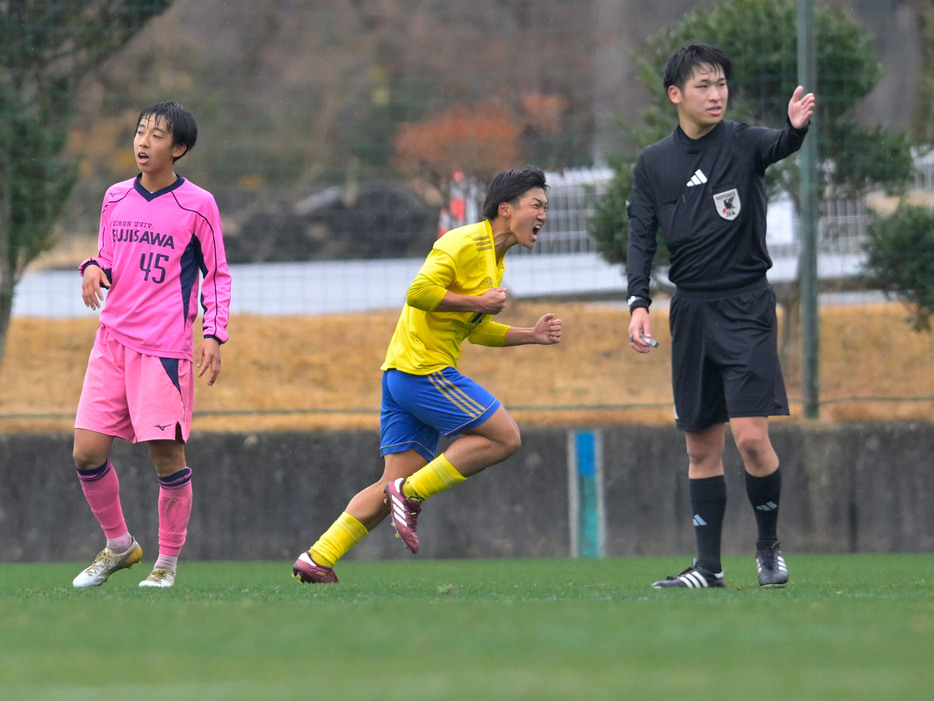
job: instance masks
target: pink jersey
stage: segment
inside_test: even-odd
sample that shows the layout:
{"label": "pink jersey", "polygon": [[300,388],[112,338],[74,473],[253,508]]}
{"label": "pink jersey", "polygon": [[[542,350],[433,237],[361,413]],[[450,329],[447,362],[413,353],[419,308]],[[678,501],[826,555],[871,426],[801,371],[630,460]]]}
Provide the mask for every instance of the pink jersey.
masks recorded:
{"label": "pink jersey", "polygon": [[222,343],[226,341],[231,287],[231,279],[226,260],[219,212],[213,195],[180,176],[174,184],[156,193],[150,193],[141,186],[138,177],[110,186],[104,197],[100,223],[98,256],[82,263],[81,272],[90,263],[97,263],[112,281],[99,320],[119,342],[138,352],[161,357],[193,359],[193,325],[198,313],[199,273],[204,277],[200,286],[204,337],[212,336]]}

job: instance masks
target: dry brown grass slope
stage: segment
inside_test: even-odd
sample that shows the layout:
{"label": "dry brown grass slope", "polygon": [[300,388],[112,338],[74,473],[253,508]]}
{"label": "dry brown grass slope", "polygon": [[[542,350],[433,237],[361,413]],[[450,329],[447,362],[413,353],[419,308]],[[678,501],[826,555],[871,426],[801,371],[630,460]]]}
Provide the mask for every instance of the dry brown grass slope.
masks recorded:
{"label": "dry brown grass slope", "polygon": [[[231,341],[224,346],[221,377],[213,388],[197,384],[195,431],[303,430],[329,428],[377,428],[380,387],[379,367],[398,314],[393,312],[312,317],[234,317],[230,324]],[[501,349],[466,346],[459,368],[492,390],[524,425],[599,425],[621,423],[668,423],[672,421],[666,313],[653,311],[654,329],[662,347],[645,356],[632,353],[625,342],[628,312],[614,305],[512,302],[501,318],[508,323],[530,325],[545,311],[555,311],[565,323],[562,344],[550,347],[529,346]],[[929,421],[934,417],[934,336],[910,331],[903,307],[892,302],[863,306],[821,308],[820,370],[822,421],[914,420]],[[61,321],[14,319],[0,374],[0,432],[69,431],[97,321],[93,319]],[[788,369],[788,390],[794,401],[802,395],[797,371]],[[782,421],[802,420],[801,403],[793,401],[792,416]],[[874,396],[876,401],[833,401]],[[907,397],[927,397],[926,401],[895,401]]]}

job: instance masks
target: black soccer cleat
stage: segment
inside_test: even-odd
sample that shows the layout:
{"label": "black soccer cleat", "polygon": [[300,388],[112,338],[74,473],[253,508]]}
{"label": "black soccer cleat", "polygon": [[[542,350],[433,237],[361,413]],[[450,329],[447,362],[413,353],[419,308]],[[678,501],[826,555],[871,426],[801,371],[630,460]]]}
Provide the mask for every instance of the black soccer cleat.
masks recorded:
{"label": "black soccer cleat", "polygon": [[725,588],[725,583],[722,571],[718,573],[713,573],[706,569],[695,564],[685,570],[678,575],[669,576],[664,580],[654,582],[652,588]]}
{"label": "black soccer cleat", "polygon": [[779,542],[775,542],[771,547],[757,550],[756,559],[760,587],[779,588],[787,585],[789,577],[787,567],[781,551]]}

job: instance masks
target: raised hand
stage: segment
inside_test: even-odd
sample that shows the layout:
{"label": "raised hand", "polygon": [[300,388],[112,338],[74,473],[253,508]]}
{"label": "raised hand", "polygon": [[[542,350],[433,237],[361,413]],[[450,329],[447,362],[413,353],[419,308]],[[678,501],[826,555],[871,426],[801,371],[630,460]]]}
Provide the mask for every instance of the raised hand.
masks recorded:
{"label": "raised hand", "polygon": [[816,103],[816,99],[813,93],[804,94],[804,90],[803,86],[797,86],[788,105],[788,115],[790,123],[797,129],[801,129],[807,125],[813,113]]}

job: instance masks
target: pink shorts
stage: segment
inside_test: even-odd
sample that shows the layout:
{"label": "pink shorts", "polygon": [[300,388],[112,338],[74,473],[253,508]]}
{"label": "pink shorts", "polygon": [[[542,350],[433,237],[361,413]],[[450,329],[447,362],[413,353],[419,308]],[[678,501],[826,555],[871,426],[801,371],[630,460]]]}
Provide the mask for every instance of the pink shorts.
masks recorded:
{"label": "pink shorts", "polygon": [[90,356],[76,415],[75,428],[88,430],[134,442],[144,442],[154,440],[188,440],[192,418],[193,394],[192,361],[172,358],[160,358],[133,351],[114,339],[104,326],[99,326]]}

